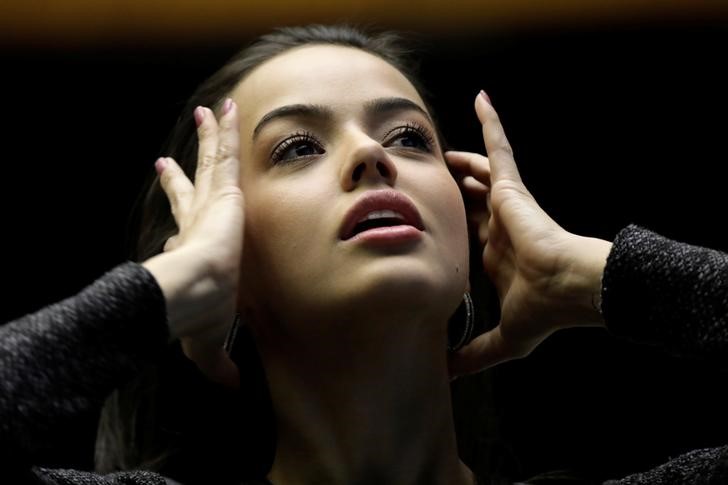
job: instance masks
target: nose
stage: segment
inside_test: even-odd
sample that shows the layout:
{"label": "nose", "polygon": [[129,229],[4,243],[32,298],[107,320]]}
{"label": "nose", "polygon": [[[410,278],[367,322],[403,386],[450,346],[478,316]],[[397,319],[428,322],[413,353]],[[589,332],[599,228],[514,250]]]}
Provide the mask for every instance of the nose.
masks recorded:
{"label": "nose", "polygon": [[382,145],[375,140],[363,134],[359,134],[352,142],[352,147],[346,162],[342,167],[341,178],[341,185],[344,191],[350,191],[362,184],[373,184],[382,183],[393,186],[397,176],[397,171],[395,165]]}

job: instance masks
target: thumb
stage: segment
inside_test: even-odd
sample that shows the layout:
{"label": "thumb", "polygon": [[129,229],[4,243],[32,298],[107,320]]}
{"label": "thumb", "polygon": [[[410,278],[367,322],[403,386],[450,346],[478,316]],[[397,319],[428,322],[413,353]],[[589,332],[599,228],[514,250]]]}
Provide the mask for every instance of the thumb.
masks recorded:
{"label": "thumb", "polygon": [[449,370],[451,378],[474,373],[481,371],[513,358],[510,352],[501,332],[501,326],[499,325],[489,331],[484,333],[456,352],[450,355],[449,360]]}

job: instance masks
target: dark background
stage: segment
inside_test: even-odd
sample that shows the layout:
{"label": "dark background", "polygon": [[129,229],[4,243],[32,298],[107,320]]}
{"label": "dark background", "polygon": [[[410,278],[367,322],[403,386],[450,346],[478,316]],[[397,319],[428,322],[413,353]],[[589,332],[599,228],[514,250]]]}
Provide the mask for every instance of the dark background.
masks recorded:
{"label": "dark background", "polygon": [[[705,20],[623,24],[482,34],[423,36],[422,71],[445,135],[453,148],[483,151],[479,128],[472,107],[475,94],[485,88],[501,116],[526,183],[547,212],[569,231],[610,239],[627,223],[637,223],[686,242],[728,250],[724,210],[727,198],[725,183],[728,76],[725,71],[728,30],[724,22]],[[2,145],[3,166],[0,199],[5,288],[0,321],[7,321],[72,294],[126,258],[127,216],[187,95],[245,42],[238,40],[231,44],[162,46],[158,45],[8,48],[0,49],[3,128]],[[727,374],[698,362],[674,359],[658,351],[619,341],[596,329],[576,329],[553,336],[525,360],[501,365],[495,372],[495,399],[504,411],[501,428],[525,475],[563,467],[588,470],[606,478],[646,469],[690,449],[728,444],[727,398],[723,394]],[[61,450],[79,464],[88,459],[87,433],[79,432],[79,447]]]}

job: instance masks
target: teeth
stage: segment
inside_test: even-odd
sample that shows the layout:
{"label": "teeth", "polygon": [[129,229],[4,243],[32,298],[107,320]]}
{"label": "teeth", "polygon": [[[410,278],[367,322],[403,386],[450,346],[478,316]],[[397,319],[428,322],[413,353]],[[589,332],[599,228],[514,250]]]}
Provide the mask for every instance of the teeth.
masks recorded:
{"label": "teeth", "polygon": [[369,213],[364,217],[356,223],[360,223],[369,220],[375,219],[390,218],[394,218],[404,220],[404,217],[400,213],[390,210],[376,210],[378,211],[373,211]]}

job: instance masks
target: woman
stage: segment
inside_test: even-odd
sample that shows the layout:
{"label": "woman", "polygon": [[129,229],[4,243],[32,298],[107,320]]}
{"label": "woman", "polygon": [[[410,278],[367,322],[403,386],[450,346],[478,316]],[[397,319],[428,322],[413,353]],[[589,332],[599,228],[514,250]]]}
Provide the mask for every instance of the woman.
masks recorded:
{"label": "woman", "polygon": [[[337,470],[311,470],[311,481],[323,473],[327,480],[350,482],[349,474],[388,468],[410,454],[417,468],[437,470],[445,476],[467,475],[455,452],[446,368],[446,323],[464,297],[468,275],[468,236],[462,196],[443,158],[435,124],[418,91],[393,64],[364,50],[338,45],[286,46],[285,50],[245,72],[237,65],[234,79],[227,82],[230,97],[243,107],[231,126],[239,127],[239,147],[231,132],[224,141],[207,138],[215,116],[204,107],[193,110],[200,133],[200,154],[187,159],[187,152],[176,157],[193,169],[196,160],[213,159],[218,146],[251,162],[240,164],[241,189],[245,195],[245,236],[243,245],[240,216],[217,232],[231,250],[222,266],[235,268],[242,247],[240,270],[225,273],[236,280],[215,285],[238,289],[212,318],[217,325],[206,342],[182,340],[185,353],[206,373],[221,382],[235,379],[234,371],[218,371],[225,365],[209,356],[219,347],[237,308],[256,339],[276,413],[277,440],[275,469],[298,468],[299,456],[324,456]],[[192,191],[174,162],[167,161],[161,177],[182,231],[167,247],[185,242],[185,209],[177,194]],[[346,36],[338,41],[364,42],[347,31],[309,29],[309,35]],[[145,222],[145,227],[169,227],[169,217]],[[148,245],[160,247],[170,232]],[[438,456],[420,457],[435,447]],[[288,475],[273,471],[273,482]],[[232,104],[225,102],[219,109],[224,115]],[[197,101],[193,104],[215,104],[219,100]]]}
{"label": "woman", "polygon": [[[204,103],[217,109],[195,108],[194,115],[200,142],[196,159],[160,159],[156,165],[179,232],[162,222],[153,228],[169,231],[161,237],[147,239],[166,250],[138,266],[130,263],[100,281],[77,301],[92,303],[80,309],[97,316],[93,295],[107,291],[116,310],[101,316],[115,324],[99,330],[78,311],[53,327],[39,323],[38,331],[66,328],[88,355],[63,355],[73,363],[95,364],[77,394],[61,385],[73,381],[56,356],[46,357],[42,391],[51,390],[78,405],[67,414],[92,407],[111,389],[123,383],[164,348],[167,336],[180,340],[185,353],[209,379],[235,387],[239,370],[220,348],[235,313],[241,312],[260,352],[276,416],[277,447],[271,468],[255,478],[280,483],[475,483],[476,479],[457,456],[449,395],[449,378],[525,355],[552,332],[567,326],[603,324],[600,307],[617,314],[622,304],[608,284],[601,285],[607,259],[623,262],[625,249],[614,252],[609,242],[567,234],[543,212],[523,186],[497,115],[483,92],[475,100],[489,158],[467,153],[444,153],[432,117],[417,89],[385,54],[340,38],[352,35],[349,30],[303,29],[285,32],[305,38],[251,64],[248,70],[216,79],[230,82],[225,98]],[[470,212],[485,249],[482,261],[501,299],[501,324],[447,359],[447,323],[468,288],[466,211],[461,192],[481,202]],[[159,475],[142,473],[104,478],[35,468],[30,474],[49,483],[115,483],[164,483]],[[34,436],[17,438],[28,429],[6,424],[8,448],[25,460],[32,457]],[[713,474],[721,457],[714,451],[700,454],[679,470]],[[38,400],[30,389],[9,388],[35,406]],[[626,270],[606,270],[605,282],[620,281]],[[46,424],[52,411],[32,408]],[[28,355],[42,354],[42,344],[31,344]],[[461,185],[449,175],[448,161]]]}

